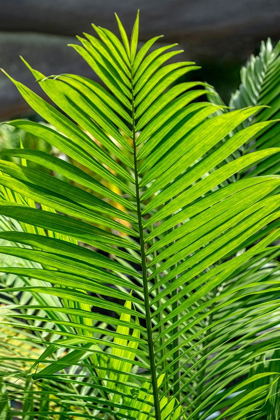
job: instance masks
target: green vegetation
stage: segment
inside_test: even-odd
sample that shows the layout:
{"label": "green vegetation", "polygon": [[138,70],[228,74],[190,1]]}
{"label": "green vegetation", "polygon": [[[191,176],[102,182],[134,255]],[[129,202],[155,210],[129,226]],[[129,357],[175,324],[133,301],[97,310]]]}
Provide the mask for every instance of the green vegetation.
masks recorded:
{"label": "green vegetation", "polygon": [[[198,68],[194,63],[178,61],[168,65],[167,60],[180,54],[173,46],[152,48],[158,38],[151,39],[138,49],[139,16],[137,16],[130,41],[117,17],[121,41],[111,31],[94,26],[98,38],[86,34],[74,48],[100,78],[102,85],[86,78],[70,74],[47,77],[26,63],[38,83],[56,107],[45,101],[7,74],[27,102],[47,123],[43,124],[26,120],[11,121],[7,125],[48,144],[47,148],[11,148],[0,151],[1,190],[0,207],[1,299],[0,361],[1,383],[0,419],[39,419],[168,420],[227,419],[278,419],[280,415],[279,388],[280,366],[279,330],[280,318],[279,300],[280,284],[279,254],[280,178],[279,118],[280,110],[280,45],[272,48],[270,41],[263,45],[259,57],[253,57],[242,71],[242,86],[234,95],[228,108],[209,85],[198,82],[175,83],[179,78]],[[54,148],[69,159],[50,152]]]}

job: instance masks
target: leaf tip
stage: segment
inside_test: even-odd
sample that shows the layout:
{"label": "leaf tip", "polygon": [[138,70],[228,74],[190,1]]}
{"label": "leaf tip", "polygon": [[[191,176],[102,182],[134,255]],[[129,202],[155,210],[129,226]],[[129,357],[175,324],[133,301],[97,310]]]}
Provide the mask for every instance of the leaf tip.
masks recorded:
{"label": "leaf tip", "polygon": [[5,73],[5,77],[6,75],[11,81],[15,81],[14,80],[2,67],[0,70],[1,70],[4,75]]}
{"label": "leaf tip", "polygon": [[24,59],[22,55],[19,55],[19,56],[21,60],[32,73],[32,69],[33,70],[30,64]]}

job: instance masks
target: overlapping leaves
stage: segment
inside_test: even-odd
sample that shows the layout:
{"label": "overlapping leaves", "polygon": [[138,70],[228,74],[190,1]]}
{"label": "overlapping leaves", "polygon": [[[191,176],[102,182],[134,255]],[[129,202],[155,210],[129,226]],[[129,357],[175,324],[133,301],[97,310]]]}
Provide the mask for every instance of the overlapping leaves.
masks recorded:
{"label": "overlapping leaves", "polygon": [[[274,130],[277,124],[264,118],[251,125],[245,123],[266,112],[259,106],[224,112],[223,106],[201,101],[207,86],[198,82],[176,83],[180,77],[197,68],[193,63],[181,61],[168,65],[167,61],[181,52],[170,46],[151,49],[158,38],[148,41],[137,51],[139,20],[137,16],[130,42],[119,19],[118,23],[122,42],[110,31],[94,26],[98,38],[87,34],[74,47],[102,81],[103,85],[82,77],[69,74],[47,77],[26,63],[41,88],[56,106],[52,105],[8,75],[23,97],[51,126],[20,120],[8,123],[43,139],[59,149],[73,160],[72,164],[44,152],[25,149],[4,150],[3,154],[20,158],[20,163],[0,161],[1,181],[3,192],[0,209],[2,215],[19,223],[23,231],[4,229],[0,235],[10,246],[1,246],[1,252],[30,262],[30,266],[2,267],[3,273],[19,276],[20,284],[6,284],[4,296],[13,296],[13,303],[5,302],[3,327],[17,332],[24,328],[27,343],[39,347],[40,355],[29,353],[23,357],[24,366],[12,363],[17,353],[8,358],[5,345],[3,358],[13,366],[2,370],[6,379],[3,410],[32,419],[35,415],[64,418],[145,419],[204,419],[215,412],[225,409],[232,418],[243,418],[253,410],[261,410],[267,401],[274,406],[279,374],[277,359],[279,272],[277,263],[279,230],[279,180],[274,171],[261,177],[248,176],[231,183],[227,181],[235,175],[279,156],[280,150],[275,142],[232,160],[232,155],[265,131]],[[21,414],[7,407],[9,398],[24,401]],[[28,162],[35,162],[47,171],[31,169]],[[63,180],[54,179],[48,171],[63,175]],[[30,296],[26,302],[17,298],[22,292]],[[19,385],[10,379],[20,378]]]}

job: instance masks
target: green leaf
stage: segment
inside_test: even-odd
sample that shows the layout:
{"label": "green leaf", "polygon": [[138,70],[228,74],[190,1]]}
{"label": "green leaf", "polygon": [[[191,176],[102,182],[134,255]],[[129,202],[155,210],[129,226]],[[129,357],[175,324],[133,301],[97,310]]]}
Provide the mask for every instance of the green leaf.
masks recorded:
{"label": "green leaf", "polygon": [[[180,52],[175,45],[157,45],[161,37],[153,37],[138,50],[139,16],[138,11],[130,41],[120,20],[116,14],[120,38],[107,29],[92,25],[98,37],[86,34],[74,48],[91,67],[103,85],[87,78],[70,74],[46,76],[25,63],[44,92],[45,100],[5,73],[25,100],[45,122],[17,120],[8,123],[12,132],[22,136],[21,147],[0,150],[0,279],[2,306],[0,336],[1,418],[52,419],[88,418],[110,420],[203,420],[217,414],[218,418],[275,418],[279,413],[279,285],[280,185],[279,112],[280,43],[274,49],[270,41],[262,45],[260,56],[251,58],[241,75],[242,85],[227,107],[207,83],[186,81],[187,73],[200,67],[186,61],[174,61]],[[32,136],[32,148],[26,148],[24,133]],[[46,142],[51,152],[38,150],[41,139]]]}
{"label": "green leaf", "polygon": [[138,43],[139,29],[139,10],[138,10],[132,33],[131,40],[131,46],[130,57],[132,64],[134,61],[134,60],[137,50]]}

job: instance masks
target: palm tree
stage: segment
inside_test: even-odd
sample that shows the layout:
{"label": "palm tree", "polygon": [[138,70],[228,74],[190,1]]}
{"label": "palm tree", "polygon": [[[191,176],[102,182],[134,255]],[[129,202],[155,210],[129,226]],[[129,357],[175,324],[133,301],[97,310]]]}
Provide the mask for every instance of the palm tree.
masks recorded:
{"label": "palm tree", "polygon": [[[139,15],[137,15],[130,42],[118,16],[117,20],[122,42],[110,31],[93,25],[99,39],[87,34],[72,46],[100,78],[102,85],[86,78],[70,74],[47,77],[25,62],[44,92],[57,107],[50,104],[7,74],[27,103],[51,125],[41,124],[25,120],[16,120],[8,123],[46,141],[71,158],[72,164],[42,151],[21,148],[1,151],[1,156],[17,157],[16,161],[0,160],[2,229],[0,252],[6,256],[1,278],[3,302],[1,321],[1,388],[0,419],[81,419],[149,420],[208,419],[215,414],[218,419],[271,419],[279,418],[279,269],[277,259],[279,252],[279,150],[276,139],[280,130],[276,120],[279,112],[279,47],[271,51],[263,69],[258,62],[253,70],[249,66],[240,93],[234,96],[232,103],[247,107],[229,111],[214,93],[212,103],[203,100],[210,86],[199,82],[174,82],[199,67],[190,62],[164,63],[181,53],[172,45],[150,50],[159,37],[151,39],[138,50]],[[254,106],[241,100],[247,90],[256,92]],[[38,169],[30,168],[30,162],[36,162]]]}

